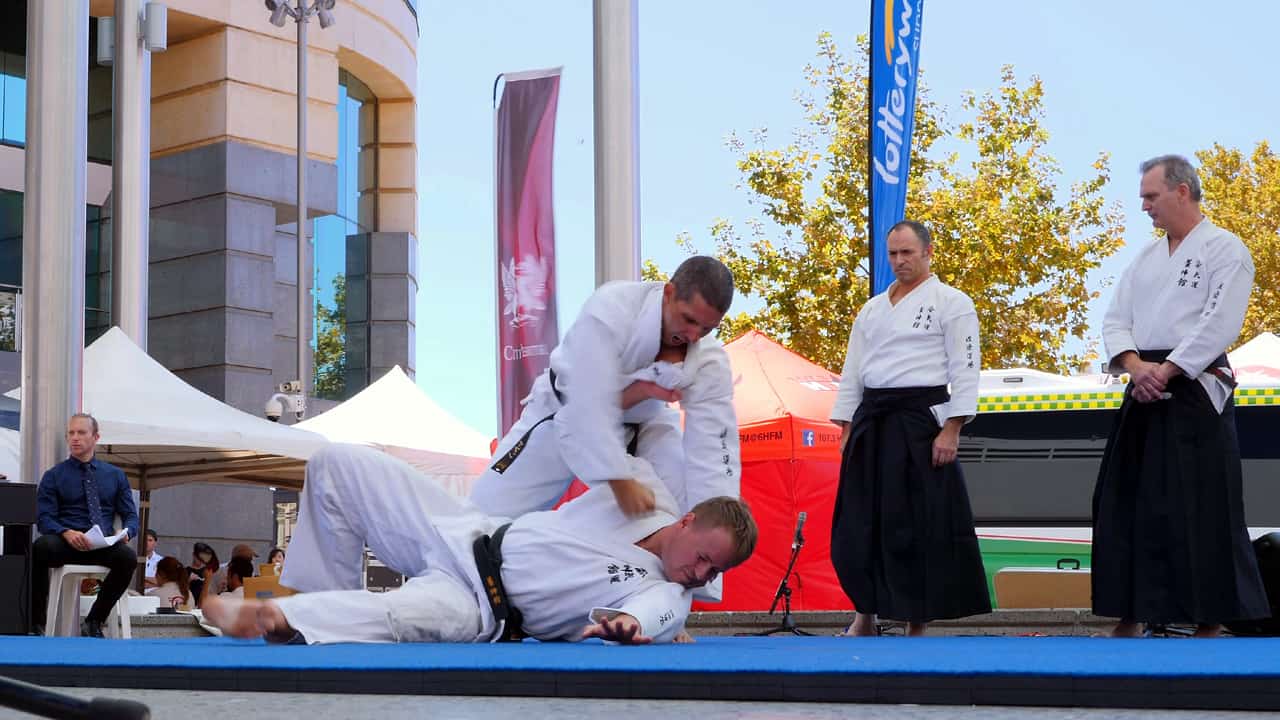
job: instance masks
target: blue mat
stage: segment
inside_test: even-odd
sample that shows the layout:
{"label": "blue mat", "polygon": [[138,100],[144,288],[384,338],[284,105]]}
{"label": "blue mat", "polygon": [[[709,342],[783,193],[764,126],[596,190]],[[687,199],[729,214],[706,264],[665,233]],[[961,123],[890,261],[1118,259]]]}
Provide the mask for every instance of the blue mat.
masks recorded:
{"label": "blue mat", "polygon": [[703,638],[691,645],[616,647],[597,642],[476,645],[436,644],[286,646],[225,639],[143,639],[126,642],[73,638],[0,637],[0,675],[8,668],[147,668],[309,671],[477,671],[502,672],[731,674],[735,673],[887,675],[898,676],[1006,676],[1125,678],[1280,678],[1280,639],[1266,638],[1128,640],[1063,637],[1025,638],[991,637],[866,638],[796,637],[748,638],[724,637]]}

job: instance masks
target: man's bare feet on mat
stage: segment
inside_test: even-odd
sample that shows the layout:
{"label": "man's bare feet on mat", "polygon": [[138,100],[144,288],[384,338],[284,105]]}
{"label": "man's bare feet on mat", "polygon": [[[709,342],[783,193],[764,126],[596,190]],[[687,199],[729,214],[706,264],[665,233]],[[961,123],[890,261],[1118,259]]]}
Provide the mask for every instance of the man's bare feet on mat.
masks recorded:
{"label": "man's bare feet on mat", "polygon": [[202,608],[203,614],[208,621],[229,636],[240,638],[257,638],[265,635],[280,636],[291,636],[293,631],[277,604],[271,601],[245,600],[215,596],[209,596],[205,601]]}

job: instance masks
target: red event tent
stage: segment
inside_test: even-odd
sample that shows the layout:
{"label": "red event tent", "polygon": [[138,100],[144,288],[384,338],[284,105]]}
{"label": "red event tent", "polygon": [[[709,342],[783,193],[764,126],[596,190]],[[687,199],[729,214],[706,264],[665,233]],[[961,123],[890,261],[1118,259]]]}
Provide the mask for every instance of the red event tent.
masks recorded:
{"label": "red event tent", "polygon": [[805,540],[790,583],[793,610],[852,610],[852,605],[839,586],[830,562],[830,528],[839,467],[839,429],[827,419],[838,390],[839,376],[797,355],[760,332],[751,331],[725,345],[733,370],[742,462],[741,491],[760,527],[760,539],[754,557],[725,576],[724,600],[720,603],[699,605],[697,609],[724,611],[768,610],[788,562],[798,512],[806,511]]}

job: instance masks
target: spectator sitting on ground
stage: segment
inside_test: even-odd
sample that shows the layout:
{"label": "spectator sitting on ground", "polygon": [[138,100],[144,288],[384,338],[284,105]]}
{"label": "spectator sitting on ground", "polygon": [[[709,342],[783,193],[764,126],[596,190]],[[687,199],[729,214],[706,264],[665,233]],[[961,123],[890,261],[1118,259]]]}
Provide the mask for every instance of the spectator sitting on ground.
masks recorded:
{"label": "spectator sitting on ground", "polygon": [[219,594],[223,596],[242,598],[244,594],[244,579],[253,576],[253,566],[252,561],[242,556],[232,557],[228,564],[226,573],[227,583],[227,590]]}
{"label": "spectator sitting on ground", "polygon": [[183,606],[190,608],[194,606],[194,601],[190,588],[189,573],[175,557],[165,557],[156,564],[155,575],[158,586],[145,589],[145,595],[158,597],[164,606],[172,607]]}

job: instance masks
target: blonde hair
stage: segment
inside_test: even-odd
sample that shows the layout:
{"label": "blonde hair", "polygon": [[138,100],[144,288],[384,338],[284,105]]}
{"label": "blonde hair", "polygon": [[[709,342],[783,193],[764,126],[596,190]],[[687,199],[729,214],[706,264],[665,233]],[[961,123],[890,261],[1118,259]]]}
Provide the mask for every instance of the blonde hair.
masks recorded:
{"label": "blonde hair", "polygon": [[729,531],[734,541],[734,557],[732,565],[736,566],[747,560],[753,554],[758,538],[758,528],[746,503],[740,499],[727,496],[718,496],[700,502],[690,510],[694,515],[694,524],[701,528],[722,527]]}

